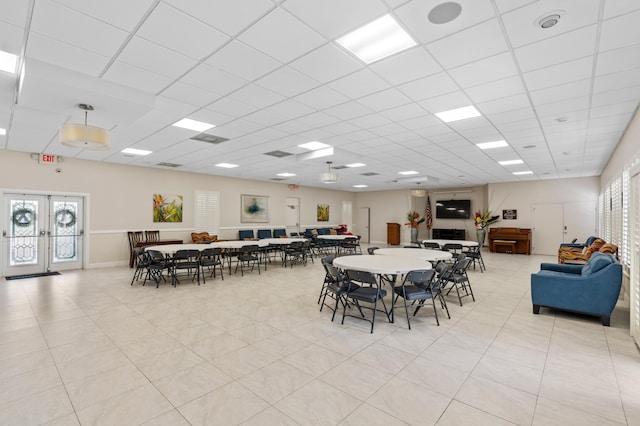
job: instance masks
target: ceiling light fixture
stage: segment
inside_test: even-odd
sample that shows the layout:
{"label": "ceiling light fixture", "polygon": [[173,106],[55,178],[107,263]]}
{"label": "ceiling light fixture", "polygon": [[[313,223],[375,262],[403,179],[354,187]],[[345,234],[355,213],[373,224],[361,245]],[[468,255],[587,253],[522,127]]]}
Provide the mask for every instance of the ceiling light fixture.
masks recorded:
{"label": "ceiling light fixture", "polygon": [[87,125],[87,121],[88,111],[94,111],[93,106],[88,104],[80,104],[77,106],[85,112],[85,120],[84,125],[80,124],[66,124],[61,127],[59,134],[61,144],[65,146],[93,150],[106,150],[110,149],[110,135],[108,130],[98,127]]}
{"label": "ceiling light fixture", "polygon": [[214,165],[217,167],[226,168],[234,168],[239,166],[235,164],[225,163],[219,163]]}
{"label": "ceiling light fixture", "polygon": [[533,174],[533,171],[522,171],[518,172],[513,172],[513,175],[528,175]]}
{"label": "ceiling light fixture", "polygon": [[368,185],[360,184],[356,184],[358,185],[353,185],[354,188],[364,188],[368,187]]}
{"label": "ceiling light fixture", "polygon": [[6,135],[6,129],[2,128],[0,128],[0,135]]}
{"label": "ceiling light fixture", "polygon": [[320,177],[320,182],[328,184],[335,183],[338,181],[338,174],[334,172],[331,171],[331,166],[332,162],[330,161],[325,162],[328,166],[328,172],[322,173]]}
{"label": "ceiling light fixture", "polygon": [[420,182],[417,182],[417,189],[412,189],[411,192],[411,196],[413,197],[422,198],[426,196],[426,190],[420,188]]}
{"label": "ceiling light fixture", "polygon": [[473,106],[467,106],[451,110],[435,113],[436,116],[446,123],[451,122],[477,117],[481,116],[480,112]]}
{"label": "ceiling light fixture", "polygon": [[353,54],[365,63],[369,64],[389,56],[417,45],[417,44],[401,26],[395,21],[391,15],[387,14],[378,19],[355,30],[337,39],[336,42]]}
{"label": "ceiling light fixture", "polygon": [[548,29],[553,27],[558,24],[565,12],[566,11],[560,10],[549,12],[542,16],[537,19],[534,23],[537,26],[542,29]]}
{"label": "ceiling light fixture", "polygon": [[354,163],[350,164],[346,164],[346,167],[352,168],[363,167],[367,165],[363,163],[362,163]]}
{"label": "ceiling light fixture", "polygon": [[507,147],[508,143],[507,142],[503,140],[498,140],[500,141],[495,141],[483,143],[476,144],[477,147],[484,150],[489,149],[499,148],[502,147]]}
{"label": "ceiling light fixture", "polygon": [[398,174],[403,175],[415,175],[420,173],[416,171],[401,171],[403,172],[398,172]]}
{"label": "ceiling light fixture", "polygon": [[148,155],[152,153],[152,151],[138,149],[132,148],[127,148],[121,151],[124,154],[128,154],[135,155],[144,156]]}
{"label": "ceiling light fixture", "polygon": [[460,4],[453,2],[446,2],[438,5],[431,9],[428,15],[428,19],[431,23],[438,24],[443,24],[451,22],[459,16],[462,10],[462,8]]}
{"label": "ceiling light fixture", "polygon": [[278,173],[277,176],[286,177],[292,177],[297,175],[293,173],[284,172],[286,173]]}
{"label": "ceiling light fixture", "polygon": [[14,74],[16,73],[17,60],[17,56],[13,54],[0,50],[0,71],[2,71]]}
{"label": "ceiling light fixture", "polygon": [[298,145],[298,147],[304,148],[310,150],[317,150],[330,147],[331,146],[317,141],[313,141],[307,143]]}
{"label": "ceiling light fixture", "polygon": [[172,126],[200,132],[203,132],[212,128],[216,126],[215,125],[207,123],[186,118],[182,119],[177,122],[172,124]]}
{"label": "ceiling light fixture", "polygon": [[515,160],[500,161],[499,164],[503,166],[510,165],[512,165],[523,164],[523,160],[519,159]]}

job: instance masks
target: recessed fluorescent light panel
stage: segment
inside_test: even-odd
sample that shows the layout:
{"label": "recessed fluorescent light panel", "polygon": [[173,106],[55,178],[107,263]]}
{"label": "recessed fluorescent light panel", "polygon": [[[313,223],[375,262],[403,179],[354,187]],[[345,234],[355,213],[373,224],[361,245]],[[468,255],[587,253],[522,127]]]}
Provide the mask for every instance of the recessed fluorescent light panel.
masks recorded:
{"label": "recessed fluorescent light panel", "polygon": [[0,135],[6,135],[6,129],[2,128],[0,128]]}
{"label": "recessed fluorescent light panel", "polygon": [[0,71],[8,72],[14,74],[16,73],[17,57],[16,55],[0,50]]}
{"label": "recessed fluorescent light panel", "polygon": [[217,167],[226,168],[234,168],[239,166],[235,164],[225,163],[219,163],[214,165]]}
{"label": "recessed fluorescent light panel", "polygon": [[401,171],[403,172],[398,172],[398,174],[403,175],[415,175],[420,173],[416,171]]}
{"label": "recessed fluorescent light panel", "polygon": [[347,164],[346,167],[352,168],[363,167],[367,165],[363,163],[362,163],[354,163],[350,164]]}
{"label": "recessed fluorescent light panel", "polygon": [[467,106],[461,108],[435,113],[435,115],[443,121],[447,123],[481,116],[480,112],[476,108],[472,106]]}
{"label": "recessed fluorescent light panel", "polygon": [[515,160],[500,161],[499,164],[504,166],[509,165],[514,165],[523,164],[523,160],[519,159]]}
{"label": "recessed fluorescent light panel", "polygon": [[476,144],[477,147],[484,150],[489,149],[499,148],[502,147],[507,147],[508,143],[507,142],[503,140],[498,140],[500,141],[495,141],[483,143]]}
{"label": "recessed fluorescent light panel", "polygon": [[173,126],[187,129],[200,132],[203,132],[212,128],[216,126],[215,125],[185,118],[173,124]]}
{"label": "recessed fluorescent light panel", "polygon": [[315,141],[314,141],[298,145],[298,147],[304,148],[310,150],[316,150],[330,147],[330,145]]}
{"label": "recessed fluorescent light panel", "polygon": [[522,171],[520,172],[513,172],[513,175],[529,175],[534,173],[531,171]]}
{"label": "recessed fluorescent light panel", "polygon": [[297,175],[293,173],[288,173],[284,172],[286,173],[278,173],[277,176],[286,177],[292,177]]}
{"label": "recessed fluorescent light panel", "polygon": [[365,188],[369,186],[367,185],[360,184],[356,185],[353,185],[354,188]]}
{"label": "recessed fluorescent light panel", "polygon": [[135,155],[144,156],[148,155],[152,153],[152,151],[137,149],[131,148],[127,148],[121,151],[124,154],[128,154]]}
{"label": "recessed fluorescent light panel", "polygon": [[364,62],[369,64],[394,54],[412,47],[417,44],[391,16],[387,14],[376,20],[336,40],[342,46]]}

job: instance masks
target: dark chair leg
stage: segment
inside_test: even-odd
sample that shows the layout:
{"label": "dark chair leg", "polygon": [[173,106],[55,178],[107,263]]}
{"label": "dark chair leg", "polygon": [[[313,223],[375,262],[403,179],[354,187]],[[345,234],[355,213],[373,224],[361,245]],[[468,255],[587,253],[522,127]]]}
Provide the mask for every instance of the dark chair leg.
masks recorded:
{"label": "dark chair leg", "polygon": [[601,316],[601,319],[603,326],[610,326],[610,316]]}
{"label": "dark chair leg", "polygon": [[539,314],[540,309],[540,305],[533,304],[533,313],[535,314]]}

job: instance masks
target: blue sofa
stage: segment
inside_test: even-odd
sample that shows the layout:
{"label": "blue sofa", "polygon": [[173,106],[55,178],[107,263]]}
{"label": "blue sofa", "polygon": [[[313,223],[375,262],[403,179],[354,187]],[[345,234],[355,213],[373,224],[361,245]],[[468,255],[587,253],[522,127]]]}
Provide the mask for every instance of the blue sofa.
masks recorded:
{"label": "blue sofa", "polygon": [[587,240],[583,243],[561,243],[560,246],[563,247],[567,247],[578,248],[582,249],[582,248],[590,246],[598,237],[594,236],[591,236],[587,238]]}
{"label": "blue sofa", "polygon": [[541,307],[545,307],[593,315],[601,317],[602,325],[610,326],[610,316],[618,300],[622,281],[622,267],[613,255],[597,252],[596,251],[585,265],[577,265],[542,263],[540,271],[531,275],[531,295],[533,306],[533,313],[538,314]]}

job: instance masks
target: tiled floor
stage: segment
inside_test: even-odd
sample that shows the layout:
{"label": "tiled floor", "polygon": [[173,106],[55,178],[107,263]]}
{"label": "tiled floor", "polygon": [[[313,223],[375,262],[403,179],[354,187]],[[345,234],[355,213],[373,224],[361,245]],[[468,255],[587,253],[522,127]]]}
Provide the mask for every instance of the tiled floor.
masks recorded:
{"label": "tiled floor", "polygon": [[488,272],[470,271],[477,302],[465,300],[462,308],[449,296],[450,320],[442,316],[439,328],[431,314],[419,316],[409,331],[401,310],[394,325],[379,320],[372,335],[367,323],[352,318],[332,323],[329,309],[319,312],[316,302],[324,272],[319,263],[285,269],[274,265],[268,271],[208,280],[206,285],[183,283],[177,287],[129,285],[132,269],[121,268],[65,272],[59,276],[0,282],[0,425],[52,424],[157,425],[334,425],[599,425],[640,424],[640,354],[628,335],[628,309],[622,301],[613,313],[611,327],[603,327],[597,319],[542,310],[540,315],[532,315],[529,291],[529,274],[550,257],[485,253]]}

